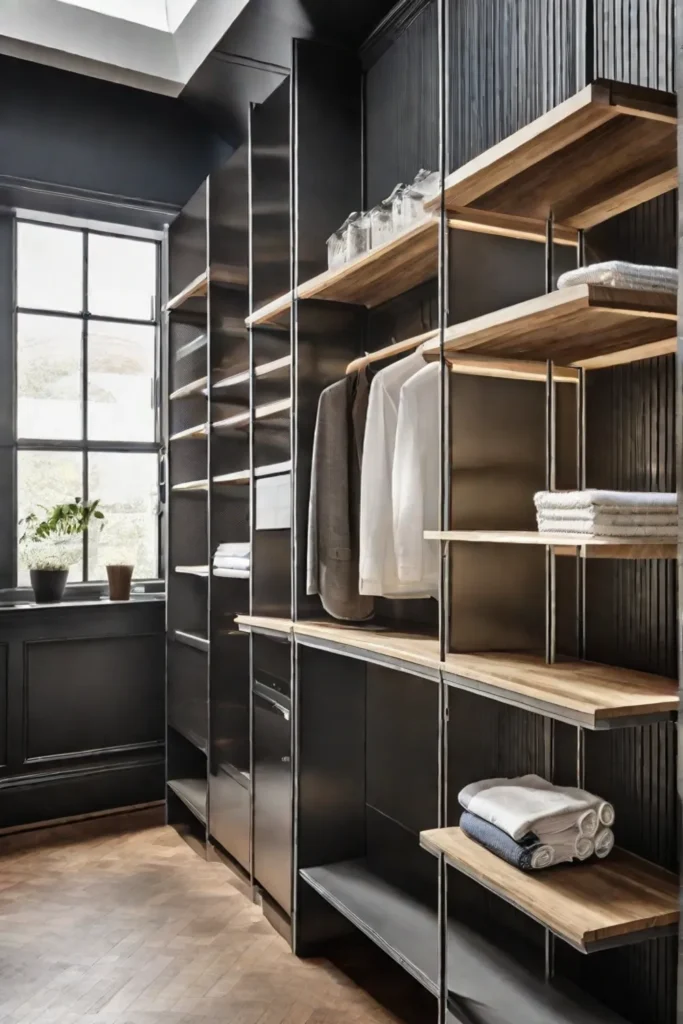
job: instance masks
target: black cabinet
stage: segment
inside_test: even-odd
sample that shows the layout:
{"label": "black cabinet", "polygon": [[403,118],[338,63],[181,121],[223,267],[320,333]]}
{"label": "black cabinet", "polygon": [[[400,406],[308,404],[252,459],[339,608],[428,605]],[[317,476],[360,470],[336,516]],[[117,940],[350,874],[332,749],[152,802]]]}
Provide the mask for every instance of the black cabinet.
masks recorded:
{"label": "black cabinet", "polygon": [[291,649],[289,641],[282,642],[254,635],[253,718],[254,740],[253,754],[254,760],[253,794],[254,802],[254,874],[256,882],[274,899],[287,914],[291,913],[292,830],[291,711]]}

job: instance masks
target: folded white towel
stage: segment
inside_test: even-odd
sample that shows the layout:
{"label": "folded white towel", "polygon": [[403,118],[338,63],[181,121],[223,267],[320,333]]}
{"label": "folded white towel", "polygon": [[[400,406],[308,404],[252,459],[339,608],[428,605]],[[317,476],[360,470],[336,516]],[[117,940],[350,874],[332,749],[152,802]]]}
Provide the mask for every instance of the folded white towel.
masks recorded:
{"label": "folded white towel", "polygon": [[664,525],[632,525],[628,523],[624,525],[610,524],[598,524],[594,525],[581,520],[564,519],[560,520],[550,520],[543,517],[538,517],[538,528],[540,533],[568,533],[599,537],[658,537],[675,539],[677,532],[677,524],[671,523]]}
{"label": "folded white towel", "polygon": [[216,553],[236,557],[246,557],[250,556],[251,546],[249,542],[235,542],[233,543],[223,543],[218,545]]}
{"label": "folded white towel", "polygon": [[549,509],[588,509],[609,506],[611,511],[616,508],[645,510],[659,508],[677,510],[677,494],[670,492],[636,492],[587,489],[576,491],[542,491],[535,494],[534,501],[536,508],[539,512]]}
{"label": "folded white towel", "polygon": [[224,568],[249,568],[251,563],[250,557],[237,557],[218,555],[218,554],[214,556],[214,566]]}
{"label": "folded white towel", "polygon": [[607,287],[662,291],[676,293],[678,288],[678,272],[674,268],[633,264],[623,261],[609,261],[575,269],[562,274],[558,280],[558,288],[565,288],[580,284],[595,284]]}
{"label": "folded white towel", "polygon": [[603,859],[607,857],[612,852],[615,842],[614,832],[610,828],[606,828],[597,835],[595,842],[595,853],[598,858]]}
{"label": "folded white towel", "polygon": [[651,525],[659,526],[679,523],[677,509],[662,508],[635,510],[621,508],[602,506],[598,509],[541,509],[537,514],[549,522],[557,521],[561,522],[568,519],[581,521],[587,524],[604,525]]}
{"label": "folded white towel", "polygon": [[553,835],[574,827],[581,834],[592,838],[597,827],[597,820],[603,801],[598,797],[579,789],[557,787],[536,775],[528,775],[520,778],[483,780],[465,787],[459,794],[459,802],[465,809],[502,829],[517,842],[531,832],[548,842]]}
{"label": "folded white towel", "polygon": [[250,571],[247,569],[231,569],[219,567],[214,567],[213,575],[217,577],[239,579],[248,579],[250,576]]}

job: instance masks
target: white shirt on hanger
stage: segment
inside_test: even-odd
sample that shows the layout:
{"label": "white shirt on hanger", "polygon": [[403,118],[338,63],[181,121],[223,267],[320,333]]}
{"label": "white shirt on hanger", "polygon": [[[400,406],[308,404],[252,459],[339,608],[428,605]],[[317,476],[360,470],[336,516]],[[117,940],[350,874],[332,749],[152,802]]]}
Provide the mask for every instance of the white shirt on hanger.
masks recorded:
{"label": "white shirt on hanger", "polygon": [[361,480],[359,585],[359,594],[392,598],[422,598],[435,596],[433,592],[402,584],[399,578],[393,533],[393,508],[392,481],[401,388],[408,380],[425,367],[422,356],[415,353],[377,373],[371,386],[363,452]]}
{"label": "white shirt on hanger", "polygon": [[402,585],[437,594],[439,581],[439,543],[423,539],[425,530],[437,530],[439,522],[439,483],[440,435],[439,364],[430,362],[401,387],[393,471],[392,493],[394,541],[399,579]]}

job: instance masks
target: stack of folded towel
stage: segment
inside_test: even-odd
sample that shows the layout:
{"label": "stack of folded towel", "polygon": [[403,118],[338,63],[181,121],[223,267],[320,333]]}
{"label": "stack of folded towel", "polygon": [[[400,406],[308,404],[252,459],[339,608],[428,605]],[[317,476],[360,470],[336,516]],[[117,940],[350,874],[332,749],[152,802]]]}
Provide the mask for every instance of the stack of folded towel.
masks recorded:
{"label": "stack of folded towel", "polygon": [[250,543],[227,543],[219,545],[214,556],[214,576],[248,578],[250,574],[251,558]]}
{"label": "stack of folded towel", "polygon": [[614,847],[614,835],[611,827],[615,820],[614,807],[599,797],[578,788],[555,786],[535,774],[512,779],[496,778],[467,785],[459,794],[459,801],[464,810],[459,824],[465,834],[505,861],[525,871],[544,869],[559,864],[586,860],[594,854],[601,859],[607,857]]}
{"label": "stack of folded towel", "polygon": [[629,492],[602,490],[538,492],[534,498],[537,514],[539,532],[587,534],[596,537],[636,537],[641,536],[675,538],[678,530],[677,494],[665,492]]}
{"label": "stack of folded towel", "polygon": [[558,288],[562,289],[581,284],[590,284],[623,289],[634,289],[675,293],[678,289],[678,271],[674,268],[633,264],[621,261],[610,261],[576,269],[565,273],[558,278]]}

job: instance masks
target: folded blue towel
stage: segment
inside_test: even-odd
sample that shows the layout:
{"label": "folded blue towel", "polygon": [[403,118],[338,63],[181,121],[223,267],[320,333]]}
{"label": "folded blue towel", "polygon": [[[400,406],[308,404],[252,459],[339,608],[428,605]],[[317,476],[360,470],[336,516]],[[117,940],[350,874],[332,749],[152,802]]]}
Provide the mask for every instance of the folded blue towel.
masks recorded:
{"label": "folded blue towel", "polygon": [[465,811],[460,818],[460,827],[466,835],[508,863],[524,871],[530,871],[535,869],[534,856],[541,846],[536,837],[531,834],[516,842],[503,830],[471,813]]}

